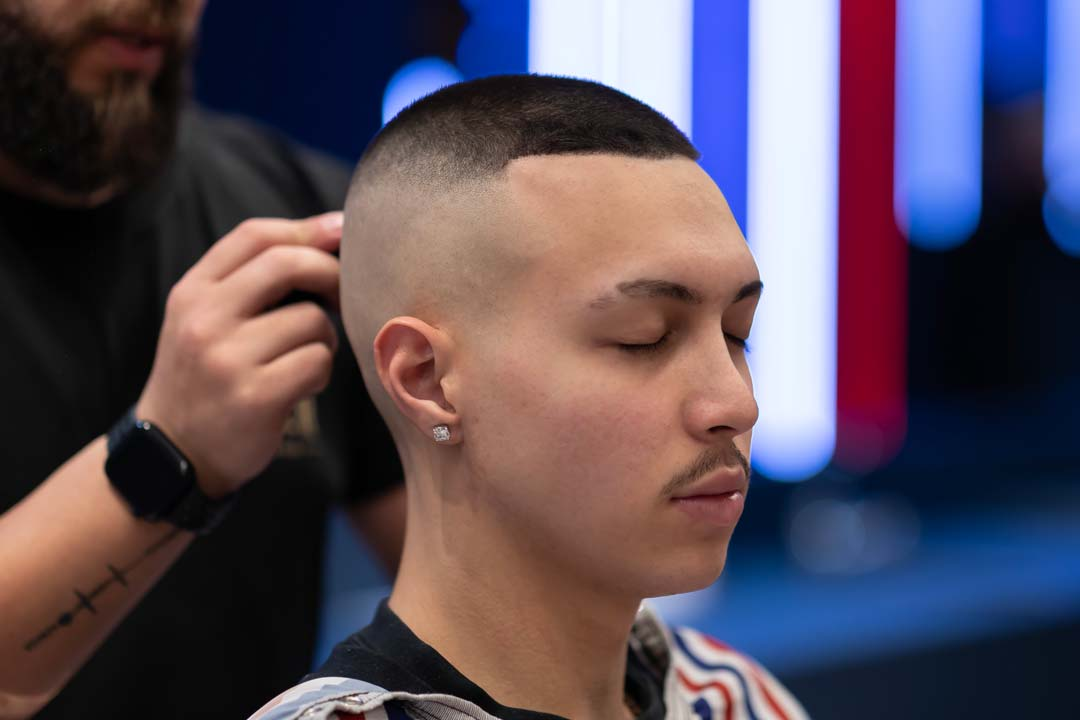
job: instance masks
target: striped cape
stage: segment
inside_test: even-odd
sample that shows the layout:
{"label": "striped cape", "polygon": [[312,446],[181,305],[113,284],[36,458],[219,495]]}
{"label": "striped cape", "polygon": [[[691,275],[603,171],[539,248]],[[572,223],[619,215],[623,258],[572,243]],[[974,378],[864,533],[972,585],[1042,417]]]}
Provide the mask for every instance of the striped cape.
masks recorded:
{"label": "striped cape", "polygon": [[[631,636],[631,646],[664,680],[665,720],[807,720],[808,716],[796,699],[766,670],[751,658],[706,635],[690,629],[670,629],[644,605],[635,622]],[[307,681],[283,693],[251,716],[251,720],[499,720],[471,702],[451,695],[396,692],[357,679],[324,677]]]}

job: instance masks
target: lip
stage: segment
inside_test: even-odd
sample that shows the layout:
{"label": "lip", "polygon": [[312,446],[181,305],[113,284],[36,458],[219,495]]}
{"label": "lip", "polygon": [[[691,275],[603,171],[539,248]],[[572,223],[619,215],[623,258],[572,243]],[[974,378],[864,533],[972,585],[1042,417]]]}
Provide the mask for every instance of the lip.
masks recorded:
{"label": "lip", "polygon": [[672,496],[671,503],[677,508],[696,520],[720,527],[734,527],[741,516],[744,506],[748,482],[745,474],[741,468],[727,468],[687,487]]}
{"label": "lip", "polygon": [[745,494],[741,491],[736,490],[728,493],[721,494],[674,498],[671,501],[677,508],[695,520],[719,527],[732,528],[736,525],[741,516],[745,502]]}
{"label": "lip", "polygon": [[681,499],[704,496],[723,495],[738,491],[745,495],[748,483],[746,475],[741,467],[726,467],[680,490],[673,495],[673,499]]}
{"label": "lip", "polygon": [[169,40],[170,36],[168,31],[145,24],[122,22],[114,22],[103,28],[103,34],[125,36],[148,43],[163,44]]}
{"label": "lip", "polygon": [[164,59],[166,36],[156,33],[125,27],[111,27],[100,35],[95,44],[110,65],[120,69],[138,72],[147,75],[155,75],[160,69]]}

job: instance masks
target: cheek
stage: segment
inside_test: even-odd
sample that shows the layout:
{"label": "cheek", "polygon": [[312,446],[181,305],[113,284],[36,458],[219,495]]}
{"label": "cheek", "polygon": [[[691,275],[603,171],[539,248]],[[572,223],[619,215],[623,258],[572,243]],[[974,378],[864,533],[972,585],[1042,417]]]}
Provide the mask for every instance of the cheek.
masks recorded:
{"label": "cheek", "polygon": [[626,495],[641,493],[653,497],[669,476],[659,466],[663,441],[669,437],[671,422],[657,394],[636,393],[614,373],[602,373],[570,357],[560,359],[556,354],[537,350],[506,357],[497,370],[495,386],[505,389],[496,400],[498,408],[491,416],[514,426],[510,433],[518,448],[513,454],[521,461],[515,472],[529,474],[547,489],[582,500],[595,496],[609,497],[614,490]]}
{"label": "cheek", "polygon": [[79,17],[81,7],[85,4],[84,0],[17,0],[5,4],[5,8],[13,5],[22,13],[29,16],[40,27],[53,27],[62,17]]}
{"label": "cheek", "polygon": [[78,26],[78,22],[84,13],[79,0],[19,0],[2,4],[5,10],[13,4],[23,19],[36,34],[48,41],[50,45],[62,46]]}
{"label": "cheek", "polygon": [[648,483],[660,454],[659,447],[665,435],[661,408],[614,388],[606,387],[603,379],[598,378],[575,393],[566,395],[562,402],[552,402],[548,409],[559,428],[556,438],[566,462],[594,481],[616,483],[628,490]]}

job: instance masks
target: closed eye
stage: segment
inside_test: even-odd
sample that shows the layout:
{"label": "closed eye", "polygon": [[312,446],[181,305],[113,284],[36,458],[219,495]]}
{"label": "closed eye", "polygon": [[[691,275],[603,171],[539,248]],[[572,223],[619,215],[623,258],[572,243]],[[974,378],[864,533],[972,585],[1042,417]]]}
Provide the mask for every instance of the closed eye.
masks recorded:
{"label": "closed eye", "polygon": [[644,355],[658,352],[666,343],[671,333],[666,331],[657,341],[650,343],[619,343],[617,346],[620,350],[632,354],[639,354]]}
{"label": "closed eye", "polygon": [[[616,346],[622,351],[631,354],[651,354],[660,351],[667,342],[672,333],[668,332],[652,343],[620,343]],[[743,338],[729,333],[725,333],[726,340],[734,344],[745,353],[751,353],[751,348],[747,338]]]}
{"label": "closed eye", "polygon": [[736,336],[729,333],[725,333],[726,339],[734,344],[746,353],[750,353],[751,349],[747,339]]}

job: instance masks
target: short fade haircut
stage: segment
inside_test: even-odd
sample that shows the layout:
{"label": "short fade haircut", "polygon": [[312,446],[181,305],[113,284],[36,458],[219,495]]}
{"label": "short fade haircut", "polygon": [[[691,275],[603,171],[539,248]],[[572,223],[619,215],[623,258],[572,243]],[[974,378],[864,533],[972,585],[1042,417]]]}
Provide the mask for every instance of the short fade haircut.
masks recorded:
{"label": "short fade haircut", "polygon": [[429,177],[448,182],[494,175],[506,167],[512,160],[530,156],[566,154],[611,154],[642,158],[662,159],[680,156],[696,161],[701,154],[670,120],[649,106],[617,90],[595,82],[574,78],[524,74],[493,76],[447,86],[411,104],[391,120],[371,141],[357,169],[360,176],[368,163],[412,166]]}
{"label": "short fade haircut", "polygon": [[[614,155],[646,160],[699,159],[698,151],[671,121],[641,101],[599,83],[572,78],[536,75],[506,75],[488,77],[445,87],[413,103],[397,115],[373,138],[357,166],[346,203],[345,229],[341,247],[343,312],[346,329],[370,394],[392,429],[396,413],[373,368],[373,342],[380,328],[395,315],[414,315],[436,323],[467,308],[471,318],[495,306],[491,300],[523,267],[511,243],[483,232],[484,215],[499,192],[497,181],[515,159],[537,156],[564,155]],[[477,213],[475,220],[461,221],[462,214]]]}

